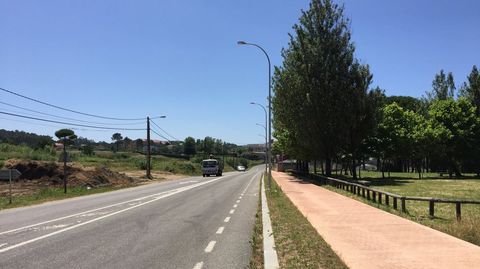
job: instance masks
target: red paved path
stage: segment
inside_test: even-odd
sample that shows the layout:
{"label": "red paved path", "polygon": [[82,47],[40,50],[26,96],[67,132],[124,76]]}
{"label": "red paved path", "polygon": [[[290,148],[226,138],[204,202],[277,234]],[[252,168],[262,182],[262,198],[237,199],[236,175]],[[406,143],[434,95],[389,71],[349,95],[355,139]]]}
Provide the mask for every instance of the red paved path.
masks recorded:
{"label": "red paved path", "polygon": [[398,268],[427,269],[450,269],[473,268],[480,269],[480,247],[411,221],[386,212],[309,183],[301,181],[287,174],[278,172],[272,172],[274,179],[290,199],[308,219],[322,237],[351,269]]}

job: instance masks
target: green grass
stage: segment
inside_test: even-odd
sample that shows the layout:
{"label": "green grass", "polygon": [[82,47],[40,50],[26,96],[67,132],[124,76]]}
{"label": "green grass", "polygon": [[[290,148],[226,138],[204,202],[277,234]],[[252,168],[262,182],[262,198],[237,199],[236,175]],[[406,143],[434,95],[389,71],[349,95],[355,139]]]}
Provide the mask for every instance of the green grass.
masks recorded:
{"label": "green grass", "polygon": [[309,222],[298,210],[285,195],[274,181],[272,181],[272,191],[267,191],[267,197],[274,235],[276,248],[281,268],[323,268],[327,269],[342,268],[347,268],[346,266],[317,232]]}
{"label": "green grass", "polygon": [[[255,223],[254,230],[252,234],[252,237],[250,242],[252,247],[252,253],[249,268],[262,269],[264,268],[263,242],[263,229],[262,216],[261,199],[258,199],[257,210],[255,217]],[[258,197],[261,197],[261,187],[259,190]]]}
{"label": "green grass", "polygon": [[4,196],[0,198],[0,210],[11,208],[26,206],[43,203],[45,202],[64,199],[92,194],[105,192],[112,191],[128,187],[132,187],[136,184],[132,184],[128,185],[99,187],[97,188],[88,189],[84,187],[73,187],[67,189],[67,194],[64,194],[64,188],[45,188],[34,194],[30,195],[14,196],[12,200],[12,204],[9,204],[9,198]]}
{"label": "green grass", "polygon": [[[459,223],[456,219],[454,204],[447,204],[435,203],[435,218],[429,217],[429,206],[428,202],[411,201],[406,202],[407,213],[402,213],[386,206],[377,204],[355,195],[348,192],[327,186],[328,189],[338,192],[371,205],[441,231],[470,242],[480,246],[480,205],[462,205],[462,219]],[[443,198],[480,200],[480,179],[458,179],[432,178],[419,180],[411,178],[411,174],[396,173],[395,178],[383,180],[382,179],[370,177],[371,187],[377,189],[405,196],[413,196]]]}

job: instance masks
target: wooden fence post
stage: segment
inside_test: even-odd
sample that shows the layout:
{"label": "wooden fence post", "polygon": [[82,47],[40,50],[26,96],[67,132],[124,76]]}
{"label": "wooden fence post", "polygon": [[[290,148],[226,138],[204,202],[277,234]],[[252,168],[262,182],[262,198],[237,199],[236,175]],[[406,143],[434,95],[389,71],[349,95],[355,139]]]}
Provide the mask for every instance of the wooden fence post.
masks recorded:
{"label": "wooden fence post", "polygon": [[401,202],[402,212],[405,213],[406,211],[406,204],[405,200],[406,201],[405,197],[401,197],[400,200],[401,198]]}
{"label": "wooden fence post", "polygon": [[429,214],[431,218],[434,218],[434,202],[435,201],[431,200],[429,202]]}
{"label": "wooden fence post", "polygon": [[393,205],[394,209],[397,209],[397,197],[393,197]]}
{"label": "wooden fence post", "polygon": [[456,202],[456,217],[457,221],[460,221],[461,219],[461,204],[460,202]]}

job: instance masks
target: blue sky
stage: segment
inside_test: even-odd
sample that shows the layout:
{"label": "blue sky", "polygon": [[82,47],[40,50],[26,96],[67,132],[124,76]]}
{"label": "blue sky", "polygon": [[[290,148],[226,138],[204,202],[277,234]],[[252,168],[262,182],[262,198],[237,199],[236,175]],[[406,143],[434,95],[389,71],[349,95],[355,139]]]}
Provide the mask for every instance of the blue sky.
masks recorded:
{"label": "blue sky", "polygon": [[[92,114],[123,118],[139,118],[147,116],[166,115],[166,119],[160,119],[155,122],[170,134],[180,139],[190,136],[197,138],[212,136],[236,144],[262,143],[263,129],[256,124],[264,121],[263,109],[248,104],[252,101],[265,104],[267,93],[267,65],[264,55],[257,48],[236,45],[238,39],[260,44],[267,50],[274,65],[281,65],[280,50],[288,45],[288,34],[300,15],[300,10],[308,7],[309,1],[219,1],[175,1],[171,0],[145,1],[62,1],[10,1],[0,0],[0,38],[0,87],[67,108]],[[474,64],[480,65],[480,33],[478,29],[480,4],[476,1],[416,1],[346,0],[346,15],[352,20],[351,28],[357,49],[357,57],[370,66],[374,76],[373,86],[380,86],[389,95],[407,95],[419,97],[430,88],[433,77],[441,69],[453,72],[457,83],[463,82]],[[0,115],[0,128],[12,130],[16,129],[50,135],[64,125],[41,123]],[[37,104],[0,91],[0,101],[56,115],[89,121],[107,123],[115,122],[76,115]],[[76,131],[78,135],[98,140],[110,141],[113,131],[91,131],[81,128]],[[119,131],[132,139],[146,136],[144,131]],[[21,111],[17,109],[0,104],[0,111]],[[143,124],[128,126],[129,128],[144,128]]]}

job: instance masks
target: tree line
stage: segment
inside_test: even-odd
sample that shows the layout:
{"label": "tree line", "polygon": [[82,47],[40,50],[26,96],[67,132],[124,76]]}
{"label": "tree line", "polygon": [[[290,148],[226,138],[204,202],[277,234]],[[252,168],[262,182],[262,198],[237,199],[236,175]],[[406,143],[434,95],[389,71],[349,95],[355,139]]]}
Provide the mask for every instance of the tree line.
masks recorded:
{"label": "tree line", "polygon": [[300,160],[321,160],[325,165],[324,174],[331,176],[333,163],[343,163],[356,179],[356,166],[372,156],[378,159],[377,167],[383,171],[418,171],[420,178],[422,171],[439,171],[460,176],[462,172],[480,172],[480,163],[475,159],[480,151],[480,78],[477,67],[473,66],[472,70],[466,81],[457,90],[452,72],[447,74],[442,70],[433,78],[432,87],[423,98],[403,96],[386,96],[385,91],[378,87],[371,89],[372,75],[368,66],[355,57],[355,46],[351,39],[350,22],[344,15],[344,7],[327,0],[312,0],[308,10],[303,11],[298,23],[294,25],[288,46],[282,50],[283,64],[275,68],[273,80],[274,96],[272,102],[274,117],[275,136],[274,150]]}

